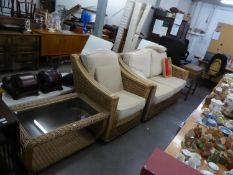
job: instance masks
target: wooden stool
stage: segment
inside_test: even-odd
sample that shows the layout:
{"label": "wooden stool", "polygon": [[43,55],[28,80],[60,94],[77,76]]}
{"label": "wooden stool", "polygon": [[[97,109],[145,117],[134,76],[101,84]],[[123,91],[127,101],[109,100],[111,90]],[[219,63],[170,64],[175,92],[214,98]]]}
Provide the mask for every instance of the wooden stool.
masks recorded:
{"label": "wooden stool", "polygon": [[[191,94],[193,95],[194,94],[196,89],[198,85],[199,80],[201,76],[201,74],[203,70],[203,68],[199,66],[192,64],[188,64],[183,66],[182,67],[182,68],[189,71],[190,72],[189,76],[190,80],[190,84],[191,85],[187,86],[188,90],[186,94],[185,95],[185,99],[186,101],[191,91],[193,92]],[[194,84],[194,89],[193,87]]]}

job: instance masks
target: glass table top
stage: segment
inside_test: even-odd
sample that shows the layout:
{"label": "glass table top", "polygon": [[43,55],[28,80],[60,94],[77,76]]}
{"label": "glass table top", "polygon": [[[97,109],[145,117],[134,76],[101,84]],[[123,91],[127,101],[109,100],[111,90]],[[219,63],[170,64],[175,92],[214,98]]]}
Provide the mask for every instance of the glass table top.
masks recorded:
{"label": "glass table top", "polygon": [[17,116],[21,124],[31,137],[36,137],[45,134],[54,130],[60,127],[73,122],[81,120],[97,113],[94,109],[85,102],[79,98],[75,98],[77,99],[72,99],[41,107],[20,112],[17,113]]}

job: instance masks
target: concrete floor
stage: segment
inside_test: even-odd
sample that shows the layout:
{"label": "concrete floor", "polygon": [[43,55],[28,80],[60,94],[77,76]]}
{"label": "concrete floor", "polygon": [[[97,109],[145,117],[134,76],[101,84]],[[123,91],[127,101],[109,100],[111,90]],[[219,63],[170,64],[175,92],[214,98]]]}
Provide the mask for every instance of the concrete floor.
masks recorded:
{"label": "concrete floor", "polygon": [[203,88],[198,88],[195,94],[189,97],[187,101],[184,101],[184,96],[181,96],[179,100],[151,120],[141,124],[120,137],[109,143],[105,144],[100,141],[71,156],[39,173],[39,175],[73,175],[77,174],[84,175],[139,175],[141,168],[150,154],[156,147],[164,150],[174,137],[179,127],[179,124],[187,118],[198,105],[199,105],[206,95],[210,93],[210,90]]}

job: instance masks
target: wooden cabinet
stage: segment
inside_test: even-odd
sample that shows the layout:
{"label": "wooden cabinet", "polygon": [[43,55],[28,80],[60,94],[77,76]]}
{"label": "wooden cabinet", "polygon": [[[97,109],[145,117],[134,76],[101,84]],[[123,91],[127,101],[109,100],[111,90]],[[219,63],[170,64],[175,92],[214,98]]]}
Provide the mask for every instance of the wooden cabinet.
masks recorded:
{"label": "wooden cabinet", "polygon": [[43,56],[52,56],[65,55],[69,55],[75,53],[80,53],[84,46],[89,36],[89,35],[82,34],[78,34],[71,32],[67,31],[65,32],[61,32],[59,31],[51,33],[44,30],[33,30],[36,32],[40,34],[41,36],[41,46],[40,55]]}
{"label": "wooden cabinet", "polygon": [[149,33],[147,37],[145,38],[147,39],[154,42],[159,42],[160,36],[157,34],[153,33],[153,31],[156,19],[157,20],[161,20],[163,21],[163,25],[168,28],[166,35],[169,36],[170,36],[183,40],[185,40],[187,34],[190,27],[190,25],[188,21],[183,20],[179,27],[179,28],[178,32],[176,36],[174,36],[170,34],[175,20],[174,18],[170,17],[161,16],[160,11],[160,10],[155,9],[155,11],[153,17],[153,22],[151,23]]}
{"label": "wooden cabinet", "polygon": [[38,67],[39,55],[39,39],[40,39],[38,34],[24,34],[16,32],[0,32],[0,71],[7,70],[12,70],[24,68],[33,68],[33,69]]}
{"label": "wooden cabinet", "polygon": [[9,68],[11,63],[10,56],[9,58],[9,53],[10,53],[7,46],[8,41],[8,37],[6,36],[0,36],[0,70],[5,70]]}

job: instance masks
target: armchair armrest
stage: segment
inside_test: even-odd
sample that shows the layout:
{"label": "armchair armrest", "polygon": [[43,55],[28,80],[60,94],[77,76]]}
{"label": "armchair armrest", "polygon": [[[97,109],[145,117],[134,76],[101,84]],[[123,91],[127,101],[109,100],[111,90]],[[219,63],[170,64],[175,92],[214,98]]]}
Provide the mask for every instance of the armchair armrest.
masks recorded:
{"label": "armchair armrest", "polygon": [[139,96],[143,97],[147,99],[149,95],[152,88],[156,88],[156,85],[138,76],[132,71],[130,69],[123,61],[119,56],[119,62],[121,66],[121,71],[123,83],[124,89]]}
{"label": "armchair armrest", "polygon": [[187,79],[189,75],[189,71],[186,70],[177,66],[173,65],[172,66],[172,76],[183,79],[183,80],[187,80]]}
{"label": "armchair armrest", "polygon": [[114,107],[115,110],[118,103],[119,97],[116,96],[111,92],[103,86],[96,81],[87,71],[85,67],[83,65],[79,56],[80,55],[74,54],[72,55],[71,56],[71,60],[73,72],[75,88],[77,92],[87,95],[87,96],[95,101],[103,107],[109,111],[112,111]]}

